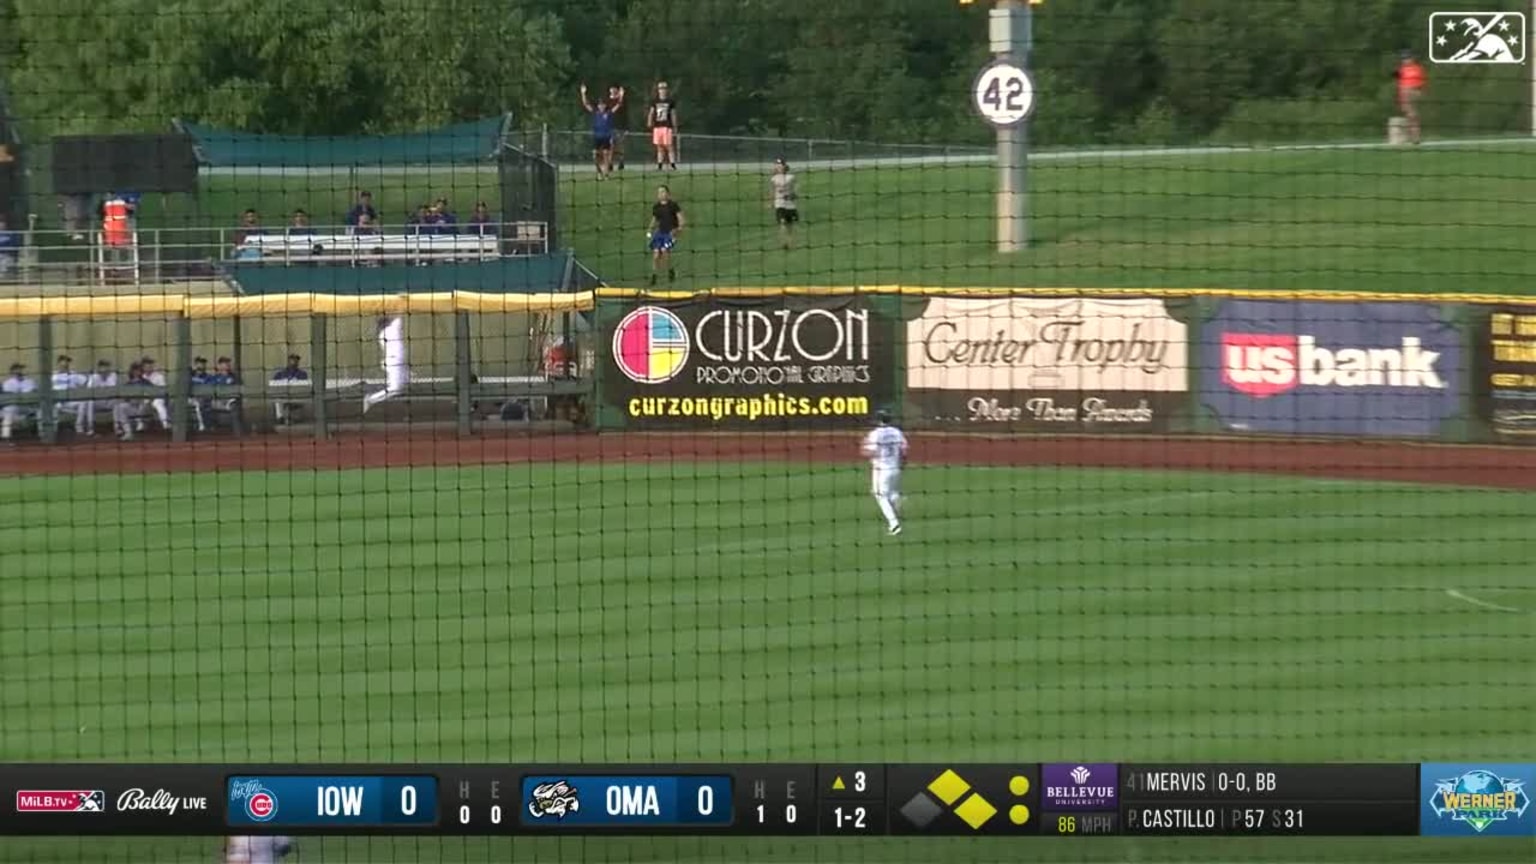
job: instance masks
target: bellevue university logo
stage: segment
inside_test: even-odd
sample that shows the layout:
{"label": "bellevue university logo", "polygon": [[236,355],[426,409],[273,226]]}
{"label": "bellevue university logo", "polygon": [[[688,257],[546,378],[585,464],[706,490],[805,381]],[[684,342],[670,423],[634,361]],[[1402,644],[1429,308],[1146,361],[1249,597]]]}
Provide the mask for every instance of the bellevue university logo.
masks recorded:
{"label": "bellevue university logo", "polygon": [[644,384],[660,384],[678,376],[685,367],[691,350],[687,328],[677,315],[663,308],[646,306],[634,310],[626,315],[615,328],[612,343],[612,355],[617,368],[632,381]]}

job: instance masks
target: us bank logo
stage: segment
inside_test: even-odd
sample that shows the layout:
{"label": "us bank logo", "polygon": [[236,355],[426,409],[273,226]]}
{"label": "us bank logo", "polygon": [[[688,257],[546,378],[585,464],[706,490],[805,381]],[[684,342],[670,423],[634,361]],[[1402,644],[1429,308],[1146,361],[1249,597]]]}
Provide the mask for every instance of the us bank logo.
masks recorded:
{"label": "us bank logo", "polygon": [[635,383],[660,384],[675,378],[686,366],[691,350],[687,328],[677,315],[663,308],[647,306],[638,308],[627,314],[615,328],[612,343],[612,356],[620,372]]}
{"label": "us bank logo", "polygon": [[1536,765],[1421,765],[1421,786],[1428,787],[1421,833],[1428,835],[1477,834],[1512,836],[1536,836],[1536,814],[1532,811],[1530,793]]}

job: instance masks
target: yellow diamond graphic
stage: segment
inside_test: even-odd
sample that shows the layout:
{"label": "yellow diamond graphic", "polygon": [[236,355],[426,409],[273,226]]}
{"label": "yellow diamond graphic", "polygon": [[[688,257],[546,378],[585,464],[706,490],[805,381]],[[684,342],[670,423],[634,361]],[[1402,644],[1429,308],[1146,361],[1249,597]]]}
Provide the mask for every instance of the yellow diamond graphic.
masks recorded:
{"label": "yellow diamond graphic", "polygon": [[926,788],[947,805],[952,805],[971,788],[970,784],[953,771],[948,769],[930,783]]}
{"label": "yellow diamond graphic", "polygon": [[979,794],[974,794],[953,811],[974,830],[979,830],[999,811]]}

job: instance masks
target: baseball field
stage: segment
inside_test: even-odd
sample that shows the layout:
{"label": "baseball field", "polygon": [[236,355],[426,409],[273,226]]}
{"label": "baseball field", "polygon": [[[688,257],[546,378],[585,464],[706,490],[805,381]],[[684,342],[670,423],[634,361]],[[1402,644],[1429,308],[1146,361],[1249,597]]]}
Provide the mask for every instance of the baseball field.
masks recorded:
{"label": "baseball field", "polygon": [[[410,762],[967,761],[1536,761],[1531,514],[1536,505],[1536,449],[1353,442],[913,436],[906,534],[888,538],[868,494],[855,434],[479,435],[386,426],[321,442],[293,436],[1,451],[0,761]],[[706,173],[671,180],[698,225],[686,238],[687,284],[920,284],[1226,287],[1527,293],[1529,208],[1536,177],[1525,149],[1499,151],[1323,152],[1049,164],[1036,172],[1040,253],[1006,264],[985,250],[990,173],[975,167],[808,172],[806,249],[774,251],[757,175]],[[1531,840],[1073,840],[301,840],[299,861],[360,861],[1125,861],[1530,862]],[[609,184],[566,182],[569,226],[582,259],[620,285],[644,274],[640,242],[650,178]],[[129,839],[104,846],[69,839],[7,843],[0,860],[207,861],[217,843],[193,839]],[[221,187],[200,207],[322,208],[291,180],[282,188]],[[374,189],[405,204],[427,188]]]}

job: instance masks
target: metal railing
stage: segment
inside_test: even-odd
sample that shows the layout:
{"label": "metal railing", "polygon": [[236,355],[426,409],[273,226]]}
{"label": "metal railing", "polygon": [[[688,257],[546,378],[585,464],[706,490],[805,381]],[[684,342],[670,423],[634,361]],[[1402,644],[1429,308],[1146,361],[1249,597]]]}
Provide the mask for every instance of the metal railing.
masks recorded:
{"label": "metal railing", "polygon": [[489,261],[505,257],[549,254],[549,224],[529,221],[466,224],[455,226],[457,233],[413,230],[413,226],[384,226],[363,235],[345,226],[327,226],[274,228],[228,227],[149,228],[132,231],[120,242],[108,243],[100,231],[86,233],[35,228],[35,217],[31,226],[19,233],[24,240],[19,249],[0,250],[0,285],[64,284],[101,286],[159,284],[219,279],[219,265],[231,262],[269,264],[273,266],[372,266],[385,263],[433,264]]}
{"label": "metal railing", "polygon": [[[695,134],[685,130],[679,135],[678,153],[689,164],[769,164],[779,156],[791,162],[833,162],[867,160],[933,159],[986,156],[994,152],[992,148],[969,145],[928,145],[811,138],[781,138]],[[589,130],[545,129],[514,131],[508,139],[513,145],[557,162],[575,164],[590,163],[592,155],[592,136]],[[649,134],[644,128],[627,131],[624,146],[626,161],[641,164],[652,155]]]}

